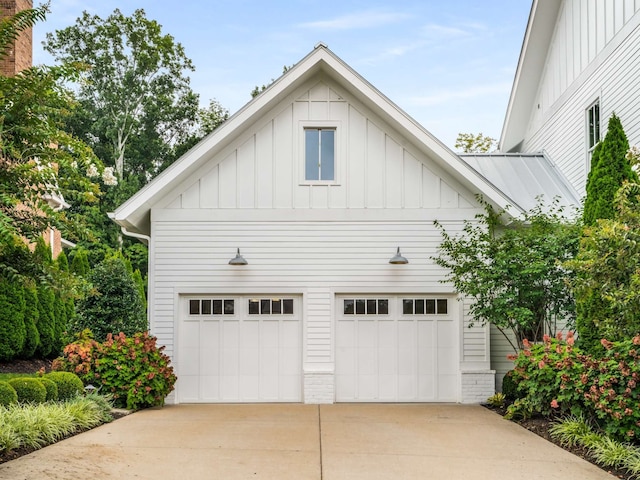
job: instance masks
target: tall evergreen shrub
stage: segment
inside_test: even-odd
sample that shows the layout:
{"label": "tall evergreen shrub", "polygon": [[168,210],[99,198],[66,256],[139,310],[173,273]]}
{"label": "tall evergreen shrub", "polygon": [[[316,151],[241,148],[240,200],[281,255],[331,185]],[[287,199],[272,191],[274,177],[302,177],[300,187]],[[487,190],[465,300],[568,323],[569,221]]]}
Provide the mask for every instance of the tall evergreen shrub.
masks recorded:
{"label": "tall evergreen shrub", "polygon": [[587,195],[585,200],[583,218],[585,225],[594,225],[598,219],[610,219],[615,217],[614,196],[625,180],[637,181],[637,176],[625,156],[630,147],[620,120],[614,113],[609,120],[607,132],[605,138],[596,148],[593,153],[591,169],[588,178],[586,189]]}
{"label": "tall evergreen shrub", "polygon": [[27,285],[24,289],[25,309],[24,320],[26,331],[26,337],[21,356],[28,359],[33,357],[40,342],[40,336],[37,328],[39,316],[38,299],[35,285]]}
{"label": "tall evergreen shrub", "polygon": [[20,283],[3,278],[0,278],[0,360],[6,361],[14,359],[22,353],[26,337],[26,330],[24,320],[25,303],[23,289]]}
{"label": "tall evergreen shrub", "polygon": [[54,310],[55,296],[53,291],[48,285],[40,284],[37,290],[39,317],[38,324],[38,330],[40,338],[40,343],[37,349],[37,354],[42,357],[48,357],[54,352],[55,332],[55,323]]}

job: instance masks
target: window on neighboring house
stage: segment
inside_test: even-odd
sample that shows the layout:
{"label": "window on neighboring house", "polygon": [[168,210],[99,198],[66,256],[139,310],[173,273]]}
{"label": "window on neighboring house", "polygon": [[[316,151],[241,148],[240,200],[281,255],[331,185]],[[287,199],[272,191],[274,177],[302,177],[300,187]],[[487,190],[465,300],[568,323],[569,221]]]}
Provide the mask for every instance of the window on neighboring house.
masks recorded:
{"label": "window on neighboring house", "polygon": [[335,137],[336,132],[335,128],[305,128],[305,181],[335,181]]}
{"label": "window on neighboring house", "polygon": [[600,140],[600,122],[599,101],[597,101],[589,107],[587,111],[588,133],[588,143],[589,157],[590,159],[591,153],[597,144]]}

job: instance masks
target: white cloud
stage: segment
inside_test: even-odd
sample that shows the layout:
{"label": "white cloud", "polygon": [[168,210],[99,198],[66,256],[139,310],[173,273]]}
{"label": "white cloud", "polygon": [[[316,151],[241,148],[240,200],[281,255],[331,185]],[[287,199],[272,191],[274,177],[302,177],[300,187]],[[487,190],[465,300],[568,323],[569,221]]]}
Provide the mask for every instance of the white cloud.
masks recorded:
{"label": "white cloud", "polygon": [[508,82],[481,85],[476,85],[469,87],[462,87],[455,89],[442,90],[435,94],[426,96],[412,97],[409,100],[412,104],[422,106],[431,106],[448,103],[457,100],[471,99],[491,95],[509,95],[512,84]]}
{"label": "white cloud", "polygon": [[322,20],[313,22],[303,23],[297,26],[302,28],[324,30],[340,30],[363,29],[378,27],[384,25],[394,23],[409,18],[409,14],[398,13],[394,13],[386,11],[366,11],[362,12],[357,12],[341,16],[326,20]]}

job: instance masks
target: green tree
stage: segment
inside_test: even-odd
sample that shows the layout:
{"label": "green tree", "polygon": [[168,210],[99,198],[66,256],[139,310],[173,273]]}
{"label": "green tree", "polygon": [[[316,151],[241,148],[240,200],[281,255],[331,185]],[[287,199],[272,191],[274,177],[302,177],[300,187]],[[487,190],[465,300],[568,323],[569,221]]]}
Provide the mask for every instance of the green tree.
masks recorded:
{"label": "green tree", "polygon": [[[614,197],[614,219],[599,219],[595,225],[588,226],[585,230],[576,259],[567,265],[578,273],[573,283],[578,315],[577,321],[578,341],[582,348],[592,351],[601,351],[600,340],[604,338],[613,341],[621,341],[632,337],[640,333],[640,184],[637,180],[624,182]],[[627,163],[635,169],[640,165],[640,150],[634,148],[629,150],[626,156]]]}
{"label": "green tree", "polygon": [[130,265],[119,253],[108,257],[91,271],[89,279],[95,290],[78,302],[78,314],[72,326],[72,333],[78,333],[85,329],[91,330],[98,341],[104,341],[108,333],[118,333],[122,332],[128,335],[147,330],[147,324],[143,298],[131,272]]}
{"label": "green tree", "polygon": [[629,149],[629,144],[620,120],[614,113],[609,120],[606,136],[593,152],[591,167],[587,181],[586,189],[587,193],[584,204],[583,220],[585,225],[594,225],[598,219],[612,219],[615,215],[614,196],[623,183],[628,180],[637,181],[637,175],[632,170],[629,162],[625,157]]}
{"label": "green tree", "polygon": [[22,353],[24,347],[26,336],[26,329],[24,321],[25,305],[24,294],[22,285],[6,278],[0,278],[0,312],[2,312],[0,319],[0,360],[6,361],[14,359]]}
{"label": "green tree", "polygon": [[104,161],[114,166],[119,178],[135,175],[145,177],[155,175],[161,165],[165,147],[177,144],[187,137],[197,112],[197,95],[191,90],[186,72],[193,70],[192,62],[185,54],[184,49],[172,36],[162,33],[159,23],[147,18],[144,10],[138,9],[128,18],[117,9],[105,19],[85,12],[72,26],[48,34],[43,47],[63,64],[80,62],[90,67],[81,73],[77,94],[82,106],[74,124]]}
{"label": "green tree", "polygon": [[485,153],[489,152],[497,147],[497,143],[496,139],[482,134],[480,133],[476,135],[468,133],[459,133],[456,140],[455,148],[462,153]]}
{"label": "green tree", "polygon": [[578,246],[580,229],[576,223],[567,219],[556,203],[548,212],[540,204],[521,218],[513,221],[507,225],[500,220],[505,212],[497,212],[485,202],[485,213],[477,216],[475,221],[465,221],[462,233],[456,236],[449,235],[443,225],[436,221],[443,237],[439,256],[433,260],[449,272],[445,281],[450,281],[459,293],[474,300],[469,310],[475,322],[489,323],[499,328],[516,352],[522,348],[524,338],[535,339],[545,333],[555,334],[557,321],[571,321],[574,315],[574,302],[567,284],[570,273],[560,262],[573,258]]}
{"label": "green tree", "polygon": [[[72,95],[63,85],[78,75],[78,69],[74,64],[61,67],[32,67],[10,77],[0,76],[0,256],[7,258],[2,252],[6,247],[13,248],[14,238],[24,238],[33,242],[50,225],[55,226],[70,238],[84,238],[87,233],[82,224],[67,216],[66,212],[51,207],[49,201],[55,199],[61,200],[76,193],[84,203],[95,202],[100,194],[100,187],[86,174],[91,171],[102,172],[102,165],[88,146],[62,129],[61,125],[76,105]],[[0,57],[5,57],[11,47],[11,42],[24,30],[46,17],[47,5],[33,9],[26,9],[15,15],[0,19]],[[8,264],[3,262],[0,269],[7,273]]]}
{"label": "green tree", "polygon": [[82,248],[78,248],[74,250],[74,252],[70,268],[70,271],[75,274],[83,277],[87,276],[90,271],[90,268],[88,260],[86,251]]}

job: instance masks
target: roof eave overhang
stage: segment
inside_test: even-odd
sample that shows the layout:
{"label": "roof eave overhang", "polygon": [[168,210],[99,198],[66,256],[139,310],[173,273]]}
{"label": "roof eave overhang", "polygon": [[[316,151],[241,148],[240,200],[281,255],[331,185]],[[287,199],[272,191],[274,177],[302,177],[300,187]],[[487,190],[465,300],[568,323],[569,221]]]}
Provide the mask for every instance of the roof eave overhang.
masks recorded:
{"label": "roof eave overhang", "polygon": [[538,87],[544,70],[544,66],[553,35],[559,10],[562,2],[555,0],[534,0],[531,9],[511,92],[499,143],[499,150],[503,152],[509,152],[518,147],[524,138],[528,122],[531,116]]}
{"label": "roof eave overhang", "polygon": [[343,86],[384,120],[397,127],[401,134],[423,151],[427,156],[444,168],[452,170],[456,177],[466,188],[483,196],[486,201],[499,208],[504,208],[510,204],[509,199],[490,184],[447,147],[403,111],[323,45],[319,44],[314,50],[219,127],[113,212],[109,217],[129,231],[144,235],[150,235],[150,211],[168,190],[191,174],[223,148],[241,131],[270,109],[295,91],[297,87],[320,71],[324,72]]}

